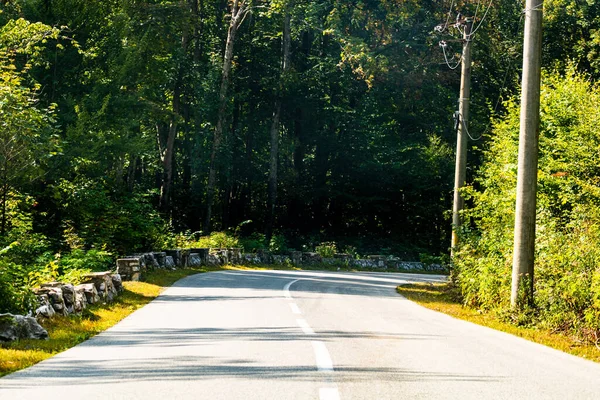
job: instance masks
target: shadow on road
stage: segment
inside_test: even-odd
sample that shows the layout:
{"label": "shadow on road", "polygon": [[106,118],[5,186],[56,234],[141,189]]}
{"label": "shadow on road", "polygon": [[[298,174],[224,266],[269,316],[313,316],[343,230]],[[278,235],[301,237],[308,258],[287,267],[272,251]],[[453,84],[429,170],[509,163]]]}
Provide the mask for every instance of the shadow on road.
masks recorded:
{"label": "shadow on road", "polygon": [[[59,386],[73,384],[81,385],[116,384],[134,381],[178,381],[213,379],[237,379],[241,378],[253,380],[319,381],[322,377],[322,373],[316,371],[313,365],[283,366],[259,366],[248,360],[239,360],[233,359],[219,362],[206,357],[181,356],[167,360],[159,358],[147,359],[141,368],[136,360],[104,361],[80,361],[69,363],[64,360],[55,366],[53,362],[47,362],[37,368],[28,370],[16,380],[12,380],[10,376],[4,378],[2,388],[7,389],[16,389],[35,386]],[[375,373],[378,381],[401,382],[445,381],[482,382],[498,382],[506,377],[453,373],[442,373],[419,371],[400,368],[377,368],[346,366],[341,365],[335,368],[336,379],[348,382],[362,382],[370,380]],[[23,378],[27,378],[27,384],[23,385]]]}

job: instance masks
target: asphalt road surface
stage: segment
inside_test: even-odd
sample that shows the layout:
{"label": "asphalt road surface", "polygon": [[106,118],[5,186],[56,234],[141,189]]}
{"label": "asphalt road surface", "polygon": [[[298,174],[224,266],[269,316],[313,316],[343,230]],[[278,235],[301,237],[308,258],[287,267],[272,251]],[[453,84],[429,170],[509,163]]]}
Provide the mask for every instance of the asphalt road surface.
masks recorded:
{"label": "asphalt road surface", "polygon": [[148,400],[195,399],[321,399],[600,399],[600,365],[559,352],[506,334],[458,320],[423,308],[399,296],[394,289],[400,283],[444,280],[442,276],[376,273],[330,273],[279,271],[231,271],[194,275],[181,280],[155,300],[114,327],[86,342],[35,366],[0,379],[0,399],[135,399]]}

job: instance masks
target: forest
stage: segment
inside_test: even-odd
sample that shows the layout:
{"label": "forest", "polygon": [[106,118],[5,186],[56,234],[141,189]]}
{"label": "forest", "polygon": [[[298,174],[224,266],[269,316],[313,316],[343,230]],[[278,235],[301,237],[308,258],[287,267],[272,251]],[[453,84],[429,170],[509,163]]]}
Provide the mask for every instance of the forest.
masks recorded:
{"label": "forest", "polygon": [[[310,250],[324,243],[351,254],[392,254],[411,261],[430,256],[447,260],[450,244],[456,128],[460,78],[461,19],[472,19],[472,77],[465,220],[460,232],[461,242],[452,263],[452,278],[465,304],[486,310],[505,307],[510,283],[523,33],[523,2],[483,0],[216,0],[3,0],[0,13],[0,309],[27,309],[27,289],[43,279],[104,267],[118,254],[183,245],[210,236],[240,243],[245,249]],[[536,294],[546,314],[535,317],[547,325],[598,336],[600,329],[600,198],[599,137],[600,5],[594,0],[546,0],[544,5],[543,78],[540,149]]]}

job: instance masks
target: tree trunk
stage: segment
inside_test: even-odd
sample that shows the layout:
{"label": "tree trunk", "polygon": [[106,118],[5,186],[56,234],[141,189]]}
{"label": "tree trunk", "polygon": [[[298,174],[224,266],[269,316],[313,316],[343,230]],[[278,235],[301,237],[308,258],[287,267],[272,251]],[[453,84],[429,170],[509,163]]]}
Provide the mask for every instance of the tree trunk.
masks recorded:
{"label": "tree trunk", "polygon": [[159,207],[163,212],[168,213],[170,209],[171,188],[173,177],[173,157],[175,140],[177,135],[178,119],[180,108],[181,86],[181,80],[178,78],[174,90],[172,104],[172,111],[173,115],[169,127],[166,145],[163,151],[162,161],[163,167],[163,176],[160,195]]}
{"label": "tree trunk", "polygon": [[127,175],[127,189],[130,193],[133,192],[135,181],[135,175],[137,167],[138,157],[132,154],[130,154],[129,159],[129,163]]}
{"label": "tree trunk", "polygon": [[[163,181],[161,188],[159,207],[163,212],[168,213],[171,208],[171,196],[173,180],[173,157],[178,130],[178,120],[182,109],[181,101],[183,90],[183,80],[185,64],[183,60],[180,60],[178,65],[175,83],[173,90],[172,109],[172,113],[166,145],[163,151],[162,164],[163,162]],[[185,59],[190,40],[190,23],[187,23],[183,28],[181,44],[181,58]],[[191,1],[190,6],[190,18],[194,17],[195,4]]]}
{"label": "tree trunk", "polygon": [[230,77],[232,65],[234,44],[237,32],[246,15],[249,11],[244,1],[234,0],[232,8],[231,19],[226,42],[225,49],[222,72],[222,78],[219,96],[219,102],[218,117],[214,132],[213,144],[210,159],[209,173],[207,187],[206,209],[204,225],[205,234],[209,233],[211,229],[212,208],[214,199],[216,182],[216,167],[215,162],[220,149],[223,138],[224,126],[226,117],[227,103],[227,95],[230,82]]}
{"label": "tree trunk", "polygon": [[288,3],[285,10],[284,19],[282,53],[283,51],[282,70],[280,80],[279,92],[275,102],[273,117],[270,133],[270,142],[271,146],[270,155],[270,165],[268,187],[268,195],[266,237],[267,242],[270,242],[272,235],[275,216],[275,210],[277,198],[278,167],[279,147],[279,138],[281,111],[285,77],[290,66],[291,30],[290,4]]}

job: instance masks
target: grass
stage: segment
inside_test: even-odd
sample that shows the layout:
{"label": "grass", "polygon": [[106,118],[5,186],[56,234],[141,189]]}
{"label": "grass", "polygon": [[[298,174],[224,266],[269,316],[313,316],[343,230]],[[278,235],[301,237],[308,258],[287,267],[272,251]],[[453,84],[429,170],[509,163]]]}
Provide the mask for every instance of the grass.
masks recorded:
{"label": "grass", "polygon": [[536,328],[518,326],[503,321],[497,316],[492,313],[484,313],[463,306],[458,300],[456,296],[450,289],[449,284],[412,284],[400,286],[396,289],[401,295],[427,308],[450,315],[450,316],[501,331],[575,355],[584,358],[600,363],[600,349],[592,344],[586,344],[575,338],[564,334]]}
{"label": "grass", "polygon": [[56,318],[40,322],[48,331],[50,339],[46,341],[34,340],[22,340],[0,345],[0,376],[2,376],[33,365],[56,354],[72,347],[111,327],[158,296],[165,288],[170,286],[178,280],[186,276],[207,271],[206,269],[184,269],[173,271],[158,270],[148,273],[145,277],[145,282],[124,282],[124,291],[114,303],[93,305],[86,309],[82,314]]}

